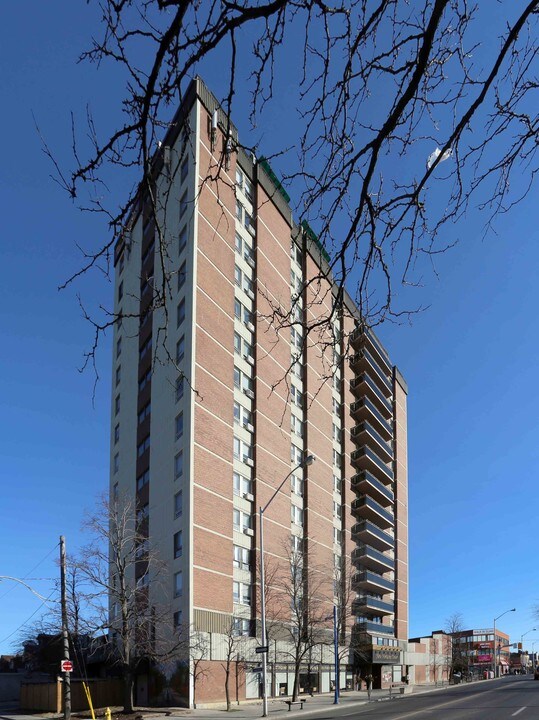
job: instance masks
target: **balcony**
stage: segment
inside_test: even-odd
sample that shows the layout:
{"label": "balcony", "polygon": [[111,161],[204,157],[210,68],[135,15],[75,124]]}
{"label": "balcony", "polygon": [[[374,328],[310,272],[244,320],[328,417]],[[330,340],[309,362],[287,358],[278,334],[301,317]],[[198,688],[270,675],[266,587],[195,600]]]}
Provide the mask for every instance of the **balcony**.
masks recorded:
{"label": "balcony", "polygon": [[382,573],[390,570],[394,570],[395,564],[395,560],[367,545],[360,544],[351,552],[351,559],[354,564],[359,564],[366,568]]}
{"label": "balcony", "polygon": [[360,470],[367,470],[382,482],[386,483],[394,480],[394,473],[374,451],[369,446],[364,446],[355,450],[351,454],[351,462]]}
{"label": "balcony", "polygon": [[356,598],[352,603],[352,613],[359,615],[370,614],[380,616],[394,614],[395,608],[393,602],[387,602],[386,602],[367,595]]}
{"label": "balcony", "polygon": [[361,590],[369,592],[374,592],[379,594],[383,594],[387,592],[394,592],[395,586],[393,581],[386,578],[380,574],[375,572],[365,570],[355,573],[352,577],[352,586],[355,591]]}
{"label": "balcony", "polygon": [[355,542],[361,541],[381,551],[394,549],[395,543],[394,538],[380,528],[373,522],[366,520],[361,520],[353,526],[351,530],[352,536]]}
{"label": "balcony", "polygon": [[392,393],[392,384],[387,376],[378,364],[375,359],[367,349],[364,348],[350,358],[350,368],[356,373],[360,373],[367,371],[372,378],[386,397],[391,397]]}
{"label": "balcony", "polygon": [[365,421],[352,428],[351,433],[351,438],[359,445],[369,445],[385,463],[393,461],[393,450],[390,444],[386,442],[370,423]]}
{"label": "balcony", "polygon": [[368,496],[361,495],[351,502],[351,506],[352,514],[359,520],[366,519],[370,520],[382,528],[394,527],[394,517],[392,512],[389,512],[378,503]]}
{"label": "balcony", "polygon": [[374,334],[374,333],[364,326],[360,326],[351,334],[350,339],[352,347],[359,351],[365,348],[369,350],[375,358],[383,370],[387,375],[391,375],[392,371],[392,364],[386,351]]}
{"label": "balcony", "polygon": [[385,507],[394,502],[394,496],[393,492],[370,473],[365,470],[354,475],[351,479],[351,485],[354,490],[365,494],[371,497]]}
{"label": "balcony", "polygon": [[394,625],[384,625],[384,624],[367,621],[359,621],[356,625],[359,629],[371,635],[389,635],[394,636]]}
{"label": "balcony", "polygon": [[375,405],[385,418],[391,418],[392,414],[392,404],[383,394],[367,372],[365,372],[353,378],[350,382],[350,388],[353,394],[358,398],[368,397]]}
{"label": "balcony", "polygon": [[393,430],[392,426],[384,417],[376,407],[367,397],[358,400],[351,404],[350,409],[351,414],[354,419],[359,422],[363,421],[367,421],[372,424],[386,441],[392,440],[393,434]]}

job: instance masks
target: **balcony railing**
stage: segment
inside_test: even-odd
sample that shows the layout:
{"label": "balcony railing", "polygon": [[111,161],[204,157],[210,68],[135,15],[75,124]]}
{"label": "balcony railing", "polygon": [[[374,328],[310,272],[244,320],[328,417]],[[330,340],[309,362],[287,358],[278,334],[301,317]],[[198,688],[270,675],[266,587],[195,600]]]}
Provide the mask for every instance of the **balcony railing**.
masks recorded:
{"label": "balcony railing", "polygon": [[352,577],[352,585],[355,589],[359,588],[376,591],[382,591],[394,592],[395,586],[393,581],[386,578],[382,575],[373,571],[364,570],[354,574]]}
{"label": "balcony railing", "polygon": [[376,500],[384,505],[394,502],[394,496],[393,492],[370,473],[364,470],[351,477],[351,484],[353,489],[360,492],[371,496]]}
{"label": "balcony railing", "polygon": [[390,614],[394,613],[395,607],[393,602],[388,602],[373,598],[367,595],[356,598],[352,603],[352,612],[355,614],[359,614],[370,611],[375,615],[377,610],[381,614]]}
{"label": "balcony railing", "polygon": [[367,567],[371,567],[377,571],[383,571],[394,570],[395,564],[394,559],[389,557],[383,553],[376,550],[370,546],[361,543],[352,551],[351,558],[354,563],[358,562]]}
{"label": "balcony railing", "polygon": [[372,635],[394,635],[394,626],[390,625],[384,625],[384,624],[367,621],[361,621],[356,624],[359,629],[364,631]]}
{"label": "balcony railing", "polygon": [[372,522],[367,520],[361,520],[351,528],[352,537],[356,537],[379,550],[384,550],[393,549],[395,545],[394,538]]}
{"label": "balcony railing", "polygon": [[393,431],[392,426],[384,417],[374,404],[366,396],[352,403],[350,409],[351,414],[357,421],[366,420],[375,424],[379,431],[386,440],[390,440],[393,436]]}
{"label": "balcony railing", "polygon": [[393,450],[390,444],[386,442],[370,423],[365,421],[352,428],[351,432],[351,436],[353,440],[362,445],[365,443],[373,443],[374,451],[386,462],[390,462],[393,458]]}
{"label": "balcony railing", "polygon": [[394,516],[392,512],[389,512],[373,499],[367,496],[361,495],[351,502],[351,507],[352,513],[359,519],[365,518],[374,521],[378,526],[387,528],[394,525]]}
{"label": "balcony railing", "polygon": [[382,368],[389,374],[392,372],[392,366],[388,354],[376,337],[372,331],[368,330],[368,328],[359,326],[350,336],[350,341],[353,347],[359,350],[366,346],[370,348],[375,354]]}
{"label": "balcony railing", "polygon": [[356,372],[361,372],[365,370],[369,372],[383,393],[389,398],[392,394],[392,386],[390,381],[373,356],[367,349],[364,348],[350,358],[350,367]]}
{"label": "balcony railing", "polygon": [[351,462],[361,470],[369,470],[379,479],[384,482],[390,481],[394,481],[394,474],[392,469],[388,467],[384,461],[369,447],[365,445],[355,450],[351,454]]}
{"label": "balcony railing", "polygon": [[391,417],[392,411],[392,405],[383,394],[375,383],[371,378],[368,373],[365,372],[350,380],[350,390],[358,397],[368,395],[386,417]]}

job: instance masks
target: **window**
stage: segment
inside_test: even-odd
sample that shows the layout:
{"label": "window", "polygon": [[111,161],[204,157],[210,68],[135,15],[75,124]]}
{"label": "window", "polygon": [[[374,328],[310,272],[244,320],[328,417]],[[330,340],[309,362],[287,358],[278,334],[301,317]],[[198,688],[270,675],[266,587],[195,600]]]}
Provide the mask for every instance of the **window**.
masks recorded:
{"label": "window", "polygon": [[252,391],[253,386],[253,382],[251,378],[235,366],[234,369],[234,384],[237,388],[242,390],[244,392],[248,390]]}
{"label": "window", "polygon": [[246,494],[252,493],[252,481],[238,473],[234,472],[233,475],[233,491],[235,495],[243,496]]}
{"label": "window", "polygon": [[176,363],[179,364],[183,360],[185,353],[185,337],[183,334],[176,344]]}
{"label": "window", "polygon": [[148,247],[142,255],[141,264],[144,265],[145,263],[152,254],[153,256],[155,245],[155,238],[154,240],[153,238]]}
{"label": "window", "polygon": [[341,406],[337,399],[333,397],[332,400],[332,405],[333,413],[340,416]]}
{"label": "window", "polygon": [[241,224],[243,221],[243,215],[244,209],[242,204],[240,201],[236,201],[236,217],[239,221]]}
{"label": "window", "polygon": [[180,232],[179,239],[179,255],[183,252],[186,247],[187,243],[187,226],[184,226]]}
{"label": "window", "polygon": [[252,185],[251,181],[246,177],[244,177],[244,193],[247,198],[252,202],[253,198],[253,194]]}
{"label": "window", "polygon": [[239,333],[235,332],[234,335],[234,348],[235,352],[241,355],[242,341],[242,339]]}
{"label": "window", "polygon": [[341,441],[341,430],[334,422],[332,426],[332,431],[333,439],[334,441],[339,442]]}
{"label": "window", "polygon": [[237,167],[236,170],[236,184],[238,188],[243,190],[244,175],[242,171]]}
{"label": "window", "polygon": [[141,410],[138,415],[138,423],[141,424],[146,418],[150,416],[151,412],[151,402],[147,402],[146,404]]}
{"label": "window", "polygon": [[185,283],[186,277],[186,262],[184,261],[181,265],[178,272],[178,291],[182,288]]}
{"label": "window", "polygon": [[302,347],[303,339],[301,333],[295,328],[291,326],[291,343],[294,348],[301,351]]}
{"label": "window", "polygon": [[121,301],[123,297],[123,281],[119,283],[118,290],[118,301]]}
{"label": "window", "polygon": [[336,544],[340,544],[342,541],[342,531],[339,529],[334,527],[333,530],[333,542]]}
{"label": "window", "polygon": [[252,448],[250,444],[234,436],[234,441],[233,445],[234,451],[234,457],[244,462],[252,457]]}
{"label": "window", "polygon": [[304,423],[298,417],[291,413],[291,432],[301,438],[303,437],[304,433]]}
{"label": "window", "polygon": [[235,266],[235,284],[240,287],[242,287],[242,284],[243,274],[240,268],[236,265]]}
{"label": "window", "polygon": [[146,471],[145,471],[138,477],[137,482],[137,490],[140,491],[143,487],[149,483],[150,476],[150,472],[148,468]]}
{"label": "window", "polygon": [[135,551],[135,555],[137,559],[140,559],[147,555],[149,551],[149,542],[147,538],[141,540],[137,540]]}
{"label": "window", "polygon": [[333,488],[334,492],[341,493],[341,478],[337,475],[333,475]]}
{"label": "window", "polygon": [[304,492],[304,481],[297,475],[293,474],[291,477],[291,492],[299,496],[303,496]]}
{"label": "window", "polygon": [[251,529],[251,515],[245,512],[233,508],[233,526],[234,530],[241,532],[246,529]]}
{"label": "window", "polygon": [[333,516],[338,519],[342,519],[342,506],[341,504],[334,501],[333,504]]}
{"label": "window", "polygon": [[250,620],[243,618],[233,618],[232,632],[234,636],[250,636]]}
{"label": "window", "polygon": [[173,538],[174,558],[182,557],[183,548],[182,541],[182,531],[179,531],[174,534]]}
{"label": "window", "polygon": [[292,384],[290,387],[290,394],[291,402],[298,407],[302,407],[303,398],[302,393],[297,387]]}
{"label": "window", "polygon": [[291,535],[291,547],[293,552],[299,554],[303,553],[303,539],[295,535]]}
{"label": "window", "polygon": [[120,395],[118,394],[115,399],[115,416],[117,416],[119,414],[120,410]]}
{"label": "window", "polygon": [[176,416],[175,423],[175,435],[176,439],[180,438],[183,434],[183,411]]}
{"label": "window", "polygon": [[120,426],[118,423],[115,427],[114,432],[114,444],[116,444],[119,442],[120,436]]}
{"label": "window", "polygon": [[116,387],[119,385],[121,378],[121,365],[118,365],[116,369],[115,379],[115,383]]}
{"label": "window", "polygon": [[138,388],[139,386],[139,391],[140,393],[149,382],[150,382],[151,378],[151,368],[149,368],[142,376],[139,381]]}
{"label": "window", "polygon": [[234,545],[233,550],[233,566],[240,569],[246,570],[250,570],[250,561],[251,551],[247,548]]}
{"label": "window", "polygon": [[148,434],[144,439],[137,447],[137,451],[138,457],[141,457],[144,453],[145,451],[149,449],[150,445],[150,434]]}
{"label": "window", "polygon": [[125,264],[125,255],[123,251],[122,254],[120,256],[118,264],[119,269],[118,271],[120,275],[123,271]]}
{"label": "window", "polygon": [[251,588],[249,584],[237,582],[233,582],[233,601],[238,604],[249,605],[251,604]]}
{"label": "window", "polygon": [[180,220],[184,217],[187,211],[187,191],[185,191],[180,200],[179,215]]}
{"label": "window", "polygon": [[139,360],[142,360],[148,352],[151,352],[152,346],[152,337],[151,334],[139,349]]}
{"label": "window", "polygon": [[182,624],[182,611],[180,610],[173,613],[173,624],[175,629],[178,629]]}
{"label": "window", "polygon": [[136,589],[140,589],[147,586],[149,582],[148,572],[146,572],[140,576],[136,579]]}
{"label": "window", "polygon": [[342,464],[342,457],[340,453],[334,449],[333,452],[333,465],[338,468],[341,468]]}
{"label": "window", "polygon": [[303,510],[295,505],[291,505],[291,523],[301,526],[303,525]]}
{"label": "window", "polygon": [[117,453],[114,455],[113,464],[113,473],[116,474],[119,470],[119,453]]}
{"label": "window", "polygon": [[249,431],[253,431],[252,422],[252,413],[237,402],[234,402],[234,421]]}
{"label": "window", "polygon": [[183,451],[181,451],[175,456],[174,463],[174,477],[176,481],[183,476]]}
{"label": "window", "polygon": [[291,448],[291,462],[295,465],[300,465],[303,461],[304,454],[302,449],[292,443]]}
{"label": "window", "polygon": [[180,174],[181,182],[185,181],[188,175],[189,167],[189,161],[187,157],[183,162],[181,166]]}
{"label": "window", "polygon": [[183,507],[182,508],[183,503],[182,496],[182,491],[180,491],[174,495],[174,516],[177,517],[181,516]]}
{"label": "window", "polygon": [[137,522],[140,523],[147,519],[149,516],[149,504],[147,503],[139,507],[137,511]]}
{"label": "window", "polygon": [[244,224],[245,228],[249,230],[249,229],[253,224],[253,219],[250,213],[248,213],[246,209],[244,212]]}
{"label": "window", "polygon": [[116,358],[120,357],[121,353],[122,343],[122,337],[118,338],[116,345]]}
{"label": "window", "polygon": [[183,580],[182,571],[174,573],[174,593],[175,597],[181,596],[183,591]]}
{"label": "window", "polygon": [[176,382],[175,393],[175,399],[177,403],[183,396],[184,392],[184,379],[183,375],[182,375],[177,378]]}
{"label": "window", "polygon": [[292,241],[291,248],[291,256],[294,261],[299,265],[301,265],[302,261],[302,253],[298,245],[297,245],[293,242]]}
{"label": "window", "polygon": [[243,246],[243,240],[241,236],[236,233],[235,238],[235,246],[236,250],[240,255],[242,254]]}
{"label": "window", "polygon": [[179,327],[185,320],[186,313],[185,306],[185,299],[182,299],[178,305],[177,308],[177,327]]}

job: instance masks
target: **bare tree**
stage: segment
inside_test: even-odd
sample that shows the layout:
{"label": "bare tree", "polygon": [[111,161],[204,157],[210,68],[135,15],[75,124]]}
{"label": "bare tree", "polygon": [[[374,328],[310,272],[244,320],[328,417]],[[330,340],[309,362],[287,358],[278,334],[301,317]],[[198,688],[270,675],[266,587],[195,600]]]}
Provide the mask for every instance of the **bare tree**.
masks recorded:
{"label": "bare tree", "polygon": [[332,604],[330,596],[332,579],[325,569],[317,566],[313,559],[307,561],[302,550],[298,550],[291,544],[285,547],[286,558],[281,564],[282,570],[276,577],[279,590],[280,604],[279,608],[280,628],[280,635],[283,640],[281,654],[289,659],[294,669],[294,678],[292,696],[293,702],[298,698],[300,669],[317,646],[325,645],[331,637],[331,626],[328,620],[328,611]]}
{"label": "bare tree", "polygon": [[230,682],[232,678],[232,672],[235,668],[236,687],[238,688],[239,676],[239,663],[243,660],[242,651],[245,642],[245,638],[239,629],[235,618],[231,618],[230,622],[225,629],[225,632],[222,639],[223,644],[224,658],[221,664],[224,671],[224,683],[226,703],[226,708],[228,712],[232,708],[230,689]]}
{"label": "bare tree", "polygon": [[101,640],[110,662],[120,668],[124,686],[124,712],[132,712],[134,677],[141,660],[162,663],[174,658],[187,658],[189,638],[181,627],[172,628],[173,615],[162,580],[167,579],[166,567],[150,544],[144,515],[128,497],[109,502],[106,497],[102,497],[95,511],[86,518],[85,527],[92,537],[75,563],[84,585],[81,593],[92,614],[88,623],[92,630],[92,635]]}
{"label": "bare tree", "polygon": [[[154,304],[167,310],[171,274],[167,233],[159,224],[162,205],[156,207],[155,172],[165,152],[159,145],[170,126],[170,107],[183,99],[189,81],[206,62],[218,60],[223,84],[218,92],[226,113],[232,118],[236,107],[249,107],[253,127],[264,118],[264,111],[281,92],[280,76],[297,66],[297,76],[286,85],[288,109],[300,122],[288,124],[296,133],[279,138],[285,146],[271,148],[272,155],[285,154],[283,180],[297,199],[294,208],[304,232],[312,235],[315,227],[329,265],[307,283],[323,293],[323,281],[331,275],[337,288],[326,318],[317,317],[306,329],[315,333],[338,312],[346,284],[368,324],[403,315],[408,309],[395,303],[394,286],[420,284],[427,265],[454,242],[453,224],[477,206],[488,226],[497,213],[509,211],[529,190],[535,178],[538,122],[533,99],[536,90],[537,26],[539,0],[516,0],[492,13],[488,3],[470,5],[467,0],[386,0],[327,3],[266,0],[255,3],[201,3],[189,0],[101,0],[103,33],[81,57],[106,69],[112,65],[124,72],[125,86],[117,98],[126,120],[99,135],[90,113],[81,134],[74,126],[73,141],[76,168],[68,174],[56,164],[57,178],[69,194],[91,212],[103,212],[111,228],[106,242],[85,250],[83,265],[69,282],[95,266],[108,273],[114,241],[127,230],[141,190],[157,222],[161,286],[154,288]],[[109,177],[131,178],[135,168],[143,181],[120,206],[107,192]],[[227,152],[235,152],[240,146],[228,120],[224,128]],[[221,153],[204,182],[216,183],[226,159]],[[94,320],[96,337],[115,319],[111,311]],[[274,321],[289,324],[293,316],[274,307]],[[481,28],[488,13],[490,34],[485,38]],[[245,146],[258,154],[256,141]]]}
{"label": "bare tree", "polygon": [[198,632],[192,630],[190,640],[190,674],[192,678],[193,686],[193,706],[196,710],[197,689],[198,683],[208,676],[208,670],[206,664],[208,657],[208,642],[205,636]]}
{"label": "bare tree", "polygon": [[463,623],[463,615],[459,612],[455,612],[445,620],[445,632],[452,637],[452,644],[447,646],[450,652],[450,656],[446,659],[449,670],[449,680],[453,677],[454,672],[461,671],[467,669],[468,665],[467,659],[463,656],[462,649],[462,645],[460,641],[461,634],[464,628]]}

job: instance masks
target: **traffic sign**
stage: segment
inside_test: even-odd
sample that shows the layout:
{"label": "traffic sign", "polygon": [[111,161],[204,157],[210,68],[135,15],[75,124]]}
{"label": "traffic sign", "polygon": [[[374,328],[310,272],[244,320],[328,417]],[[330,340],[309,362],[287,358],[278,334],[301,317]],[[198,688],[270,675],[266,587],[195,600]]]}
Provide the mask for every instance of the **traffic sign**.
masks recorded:
{"label": "traffic sign", "polygon": [[251,671],[254,673],[262,673],[263,671],[263,667],[261,666],[259,667],[255,667],[251,668]]}
{"label": "traffic sign", "polygon": [[72,661],[68,660],[62,660],[60,664],[61,664],[61,671],[64,672],[68,672],[68,673],[73,671],[73,665]]}
{"label": "traffic sign", "polygon": [[259,646],[255,648],[255,652],[258,653],[268,653],[269,649],[269,646],[267,645],[265,646]]}

